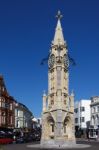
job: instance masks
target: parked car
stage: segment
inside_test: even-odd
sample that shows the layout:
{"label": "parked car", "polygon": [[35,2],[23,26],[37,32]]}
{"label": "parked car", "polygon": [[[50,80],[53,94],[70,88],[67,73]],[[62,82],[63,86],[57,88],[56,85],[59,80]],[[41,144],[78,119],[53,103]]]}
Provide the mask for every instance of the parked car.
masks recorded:
{"label": "parked car", "polygon": [[15,141],[17,143],[24,143],[24,138],[22,137],[17,137]]}
{"label": "parked car", "polygon": [[0,138],[0,144],[9,144],[13,143],[13,139],[9,138]]}
{"label": "parked car", "polygon": [[10,137],[6,132],[2,131],[0,131],[0,144],[8,144],[13,143],[13,138]]}

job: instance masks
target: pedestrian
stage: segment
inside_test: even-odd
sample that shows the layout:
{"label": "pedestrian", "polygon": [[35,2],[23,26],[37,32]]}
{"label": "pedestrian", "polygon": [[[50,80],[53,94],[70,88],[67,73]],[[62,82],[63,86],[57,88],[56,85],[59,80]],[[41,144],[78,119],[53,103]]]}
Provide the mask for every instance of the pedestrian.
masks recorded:
{"label": "pedestrian", "polygon": [[88,128],[86,132],[86,136],[89,142],[90,139],[89,138],[89,132]]}

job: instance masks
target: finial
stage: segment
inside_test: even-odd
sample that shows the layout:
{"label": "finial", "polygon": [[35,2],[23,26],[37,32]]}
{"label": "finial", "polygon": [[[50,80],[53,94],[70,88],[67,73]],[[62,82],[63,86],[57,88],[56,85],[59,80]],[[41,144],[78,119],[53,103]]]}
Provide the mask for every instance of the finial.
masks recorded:
{"label": "finial", "polygon": [[44,89],[43,94],[43,96],[46,96],[46,91]]}
{"label": "finial", "polygon": [[60,10],[58,10],[58,12],[56,16],[56,19],[57,17],[59,21],[63,16],[63,14],[62,16]]}
{"label": "finial", "polygon": [[71,95],[72,96],[76,95],[74,94],[74,90],[72,90]]}

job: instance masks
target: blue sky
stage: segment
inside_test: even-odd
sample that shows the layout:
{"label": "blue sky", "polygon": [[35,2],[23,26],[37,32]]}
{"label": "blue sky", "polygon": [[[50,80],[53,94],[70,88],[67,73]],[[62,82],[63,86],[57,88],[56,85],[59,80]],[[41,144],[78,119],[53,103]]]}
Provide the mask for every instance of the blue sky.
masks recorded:
{"label": "blue sky", "polygon": [[47,65],[41,66],[40,63],[42,59],[47,56],[50,48],[51,42],[53,40],[57,19],[54,18],[58,10],[60,10],[64,17],[61,21],[65,39],[68,44],[68,49],[70,54],[75,60],[77,64],[76,67],[71,67],[70,70],[70,84],[69,82],[70,91],[73,89],[75,93],[75,100],[84,99],[88,99],[92,96],[99,95],[99,1],[97,0],[13,0],[4,0],[0,2],[0,72],[4,77],[5,81],[9,94],[13,96],[18,101],[25,104],[33,113],[36,117],[40,117],[42,109],[42,98],[43,90],[47,90],[47,74],[48,70]]}

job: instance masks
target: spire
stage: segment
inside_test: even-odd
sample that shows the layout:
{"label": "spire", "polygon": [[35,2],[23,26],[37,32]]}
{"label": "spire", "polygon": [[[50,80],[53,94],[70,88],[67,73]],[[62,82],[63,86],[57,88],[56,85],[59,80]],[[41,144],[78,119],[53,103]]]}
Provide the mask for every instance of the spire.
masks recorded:
{"label": "spire", "polygon": [[60,45],[65,43],[62,30],[60,19],[64,16],[62,16],[60,11],[58,11],[58,14],[56,16],[58,19],[56,28],[53,42],[54,45],[59,45],[60,43]]}

